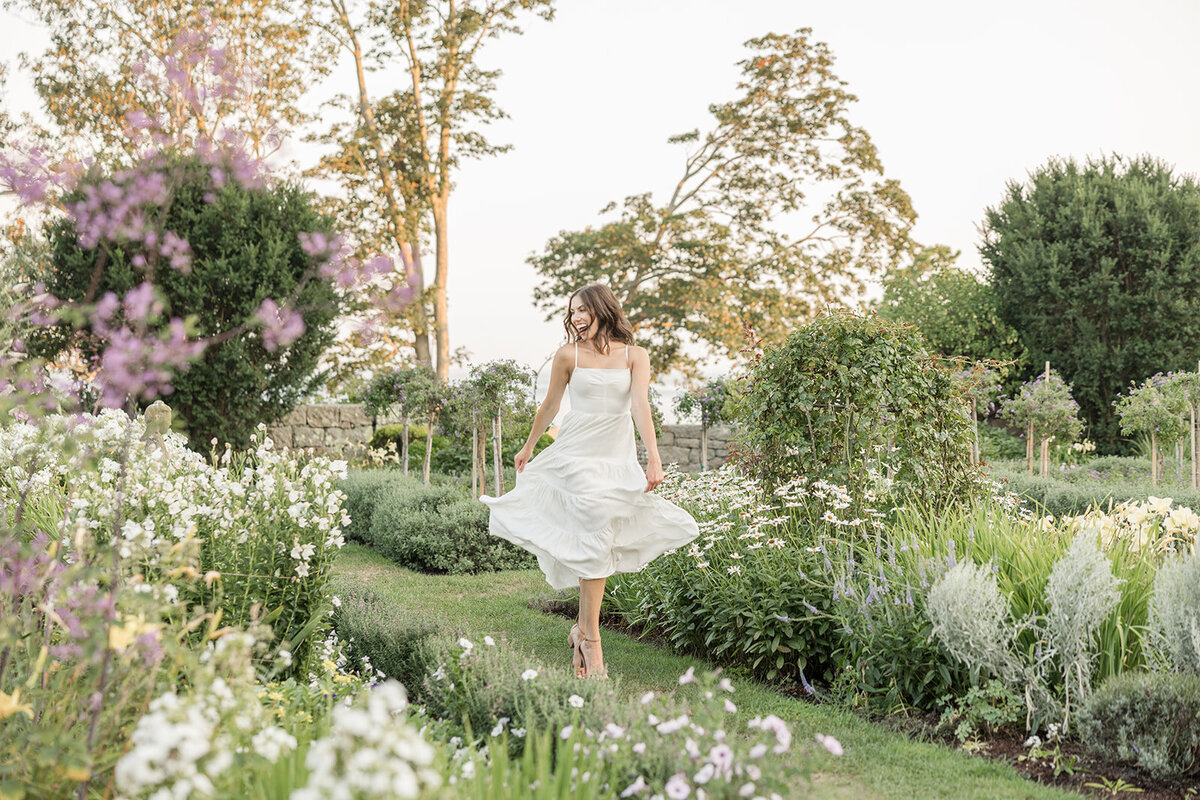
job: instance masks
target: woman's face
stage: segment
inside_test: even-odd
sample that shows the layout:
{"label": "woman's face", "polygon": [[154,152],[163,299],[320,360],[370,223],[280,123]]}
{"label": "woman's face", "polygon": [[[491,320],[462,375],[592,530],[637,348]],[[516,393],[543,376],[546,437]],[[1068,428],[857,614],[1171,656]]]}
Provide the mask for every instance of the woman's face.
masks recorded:
{"label": "woman's face", "polygon": [[572,327],[578,332],[581,341],[588,341],[593,337],[598,326],[590,311],[585,306],[581,297],[572,298],[570,310]]}

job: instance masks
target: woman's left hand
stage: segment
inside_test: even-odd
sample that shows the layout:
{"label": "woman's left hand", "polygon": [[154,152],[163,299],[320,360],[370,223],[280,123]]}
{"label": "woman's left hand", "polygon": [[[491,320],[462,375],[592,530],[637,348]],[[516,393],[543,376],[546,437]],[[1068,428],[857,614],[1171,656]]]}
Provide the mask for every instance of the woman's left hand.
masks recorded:
{"label": "woman's left hand", "polygon": [[661,463],[656,461],[649,461],[645,472],[647,480],[647,486],[644,492],[650,492],[660,484],[664,478],[664,472]]}

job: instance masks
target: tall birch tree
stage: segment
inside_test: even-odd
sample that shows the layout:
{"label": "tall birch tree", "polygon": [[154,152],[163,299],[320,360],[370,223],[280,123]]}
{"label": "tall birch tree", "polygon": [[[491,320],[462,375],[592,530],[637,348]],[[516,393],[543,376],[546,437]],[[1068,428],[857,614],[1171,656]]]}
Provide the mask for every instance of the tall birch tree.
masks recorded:
{"label": "tall birch tree", "polygon": [[[499,154],[510,147],[490,143],[480,129],[488,123],[505,115],[492,99],[499,70],[484,70],[477,62],[482,44],[501,35],[522,33],[516,22],[523,14],[550,20],[553,14],[552,0],[404,0],[372,3],[353,9],[346,0],[331,0],[332,28],[355,65],[355,93],[341,97],[338,104],[353,114],[353,122],[334,124],[320,139],[335,148],[323,161],[318,173],[338,181],[346,191],[342,214],[352,218],[364,236],[372,229],[377,240],[408,241],[414,249],[413,268],[423,301],[409,311],[416,360],[434,365],[438,381],[447,382],[452,357],[448,324],[447,290],[449,267],[449,201],[455,172],[464,160]],[[402,87],[380,96],[372,94],[367,80],[378,72],[399,67],[405,76]],[[430,241],[434,252],[434,276],[428,287],[422,264],[421,245]]]}

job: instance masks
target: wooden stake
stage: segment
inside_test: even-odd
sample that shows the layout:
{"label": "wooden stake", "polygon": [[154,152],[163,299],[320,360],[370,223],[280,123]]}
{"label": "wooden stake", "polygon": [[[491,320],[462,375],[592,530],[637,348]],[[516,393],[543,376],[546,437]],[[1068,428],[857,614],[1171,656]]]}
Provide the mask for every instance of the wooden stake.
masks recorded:
{"label": "wooden stake", "polygon": [[423,481],[425,485],[429,485],[431,480],[431,463],[434,428],[437,417],[431,413],[427,420],[427,431],[425,447],[425,454],[423,474]]}
{"label": "wooden stake", "polygon": [[700,449],[700,461],[702,470],[707,470],[708,466],[707,456],[708,448],[708,430],[707,426],[703,425],[701,426]]}
{"label": "wooden stake", "polygon": [[1033,463],[1034,445],[1032,421],[1031,419],[1027,426],[1026,436],[1027,444],[1027,452],[1026,456],[1027,466],[1027,475],[1033,475]]}
{"label": "wooden stake", "polygon": [[402,465],[402,474],[406,476],[409,474],[409,418],[406,413],[403,419],[403,427],[401,449]]}
{"label": "wooden stake", "polygon": [[1158,451],[1156,434],[1152,429],[1151,434],[1151,474],[1152,486],[1157,486],[1158,480]]}
{"label": "wooden stake", "polygon": [[1191,468],[1190,472],[1191,480],[1190,482],[1193,489],[1199,488],[1198,484],[1200,461],[1197,457],[1197,410],[1195,404],[1190,404],[1190,442]]}
{"label": "wooden stake", "polygon": [[501,448],[501,417],[498,411],[493,416],[493,460],[495,491],[495,496],[502,496],[504,491],[503,478],[503,470]]}
{"label": "wooden stake", "polygon": [[471,453],[472,457],[471,464],[471,486],[472,496],[477,498],[481,495],[478,489],[477,481],[478,471],[477,473],[476,459],[478,451],[477,440],[478,430],[473,419],[472,421],[472,430]]}

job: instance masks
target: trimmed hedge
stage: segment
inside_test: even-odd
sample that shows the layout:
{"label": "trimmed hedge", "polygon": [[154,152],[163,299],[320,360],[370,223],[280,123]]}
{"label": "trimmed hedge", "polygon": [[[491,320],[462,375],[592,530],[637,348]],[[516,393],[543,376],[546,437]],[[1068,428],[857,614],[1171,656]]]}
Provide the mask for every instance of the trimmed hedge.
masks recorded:
{"label": "trimmed hedge", "polygon": [[340,482],[339,487],[347,496],[343,505],[352,520],[342,533],[347,542],[369,543],[369,536],[371,517],[380,493],[395,483],[395,475],[381,470],[350,470],[345,479]]}
{"label": "trimmed hedge", "polygon": [[1157,778],[1170,778],[1200,772],[1200,676],[1171,673],[1125,673],[1107,681],[1089,698],[1080,712],[1078,721],[1080,736],[1092,751],[1107,759],[1133,763]]}
{"label": "trimmed hedge", "polygon": [[424,484],[414,476],[405,477],[391,469],[351,473],[340,485],[347,496],[346,504],[352,521],[345,538],[366,544],[401,566],[422,572],[455,574],[536,567],[536,559],[524,550],[488,533],[488,508],[476,500],[468,498],[462,485],[453,481]]}

